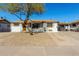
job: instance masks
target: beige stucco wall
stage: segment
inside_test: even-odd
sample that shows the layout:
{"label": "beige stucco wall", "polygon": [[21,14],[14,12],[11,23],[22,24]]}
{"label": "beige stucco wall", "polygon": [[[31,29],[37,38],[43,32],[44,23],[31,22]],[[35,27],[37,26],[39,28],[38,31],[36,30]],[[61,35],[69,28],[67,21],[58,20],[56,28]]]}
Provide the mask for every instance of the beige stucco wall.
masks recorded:
{"label": "beige stucco wall", "polygon": [[46,32],[58,32],[58,23],[52,23],[52,27],[47,27],[47,23],[45,23],[44,27],[46,27]]}
{"label": "beige stucco wall", "polygon": [[22,24],[19,24],[19,26],[14,26],[12,23],[11,25],[11,32],[22,32]]}

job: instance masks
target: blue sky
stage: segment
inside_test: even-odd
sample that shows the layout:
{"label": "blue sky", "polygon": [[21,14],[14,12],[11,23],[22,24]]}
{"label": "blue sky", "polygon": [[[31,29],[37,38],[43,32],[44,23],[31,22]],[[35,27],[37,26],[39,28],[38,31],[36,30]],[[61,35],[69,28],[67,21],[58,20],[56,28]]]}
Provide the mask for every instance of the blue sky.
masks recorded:
{"label": "blue sky", "polygon": [[[70,22],[75,20],[79,20],[79,3],[46,3],[45,6],[45,10],[43,14],[39,15],[35,15],[35,14],[30,17],[31,19],[38,20],[42,20],[45,19],[43,20],[47,19],[46,20],[50,19],[55,20],[62,22]],[[0,18],[2,16],[6,18],[10,21],[15,21],[19,19],[15,16],[13,15],[12,15],[9,13],[5,11],[4,13],[4,11],[0,11]]]}

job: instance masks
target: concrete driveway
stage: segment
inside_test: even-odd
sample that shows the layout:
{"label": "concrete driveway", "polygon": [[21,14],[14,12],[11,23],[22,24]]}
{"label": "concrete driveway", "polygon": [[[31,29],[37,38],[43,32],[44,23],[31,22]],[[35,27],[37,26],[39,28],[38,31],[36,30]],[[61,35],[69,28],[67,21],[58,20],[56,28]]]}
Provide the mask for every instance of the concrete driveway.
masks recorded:
{"label": "concrete driveway", "polygon": [[3,32],[5,33],[0,33],[0,55],[11,56],[75,56],[79,55],[79,32],[64,32],[50,33],[37,33],[32,36],[28,34],[30,33],[17,33]]}

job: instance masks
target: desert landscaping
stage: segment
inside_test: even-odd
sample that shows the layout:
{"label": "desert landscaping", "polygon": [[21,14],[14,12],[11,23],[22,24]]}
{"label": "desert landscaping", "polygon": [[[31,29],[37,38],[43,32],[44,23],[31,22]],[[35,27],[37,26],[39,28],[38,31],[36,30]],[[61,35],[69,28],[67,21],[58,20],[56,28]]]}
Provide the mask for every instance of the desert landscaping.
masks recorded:
{"label": "desert landscaping", "polygon": [[26,55],[24,56],[29,55],[29,56],[32,55],[36,55],[41,56],[45,55],[43,56],[54,55],[59,55],[57,56],[62,55],[67,55],[65,56],[70,55],[70,56],[74,55],[72,56],[79,55],[79,33],[77,32],[72,32],[66,31],[68,32],[61,32],[53,33],[55,32],[51,33],[53,32],[49,33],[34,33],[34,35],[30,35],[29,33],[22,33],[14,32],[16,33],[8,32],[4,32],[0,33],[0,55]]}

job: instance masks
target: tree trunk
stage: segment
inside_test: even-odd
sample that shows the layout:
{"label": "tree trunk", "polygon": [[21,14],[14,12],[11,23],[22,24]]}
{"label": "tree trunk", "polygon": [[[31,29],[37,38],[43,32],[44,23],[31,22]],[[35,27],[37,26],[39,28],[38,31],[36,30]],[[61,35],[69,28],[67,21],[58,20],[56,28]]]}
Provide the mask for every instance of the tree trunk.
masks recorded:
{"label": "tree trunk", "polygon": [[28,22],[29,22],[29,19],[28,19],[24,21],[23,27],[24,33],[26,31],[26,27],[27,28],[30,34],[33,35],[32,28],[30,29]]}

